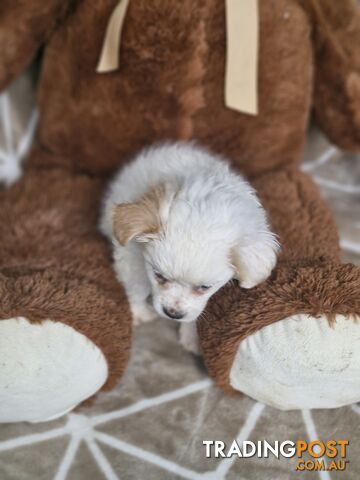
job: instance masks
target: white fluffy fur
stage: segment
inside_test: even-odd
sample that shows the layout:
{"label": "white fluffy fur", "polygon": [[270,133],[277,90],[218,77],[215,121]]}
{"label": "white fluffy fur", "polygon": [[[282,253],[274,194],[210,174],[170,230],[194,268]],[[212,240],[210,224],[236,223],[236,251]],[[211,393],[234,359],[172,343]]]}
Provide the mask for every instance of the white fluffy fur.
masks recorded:
{"label": "white fluffy fur", "polygon": [[[209,297],[235,276],[243,288],[251,288],[266,279],[275,265],[278,248],[278,243],[269,228],[264,210],[261,206],[252,187],[238,174],[231,170],[226,161],[193,144],[173,143],[153,147],[143,151],[127,166],[119,171],[110,185],[106,194],[101,221],[101,230],[114,244],[114,267],[119,281],[123,283],[130,302],[135,323],[150,320],[157,315],[169,318],[163,311],[163,307],[172,312],[183,314],[181,322],[194,322],[204,309]],[[137,203],[153,189],[162,186],[162,193],[158,207],[159,227],[156,232],[139,231],[125,246],[120,245],[114,234],[113,216],[115,205]],[[194,350],[192,339],[196,331],[192,323],[181,335],[188,347]],[[154,272],[160,274],[168,280],[159,282]],[[211,287],[206,290],[200,286]]]}

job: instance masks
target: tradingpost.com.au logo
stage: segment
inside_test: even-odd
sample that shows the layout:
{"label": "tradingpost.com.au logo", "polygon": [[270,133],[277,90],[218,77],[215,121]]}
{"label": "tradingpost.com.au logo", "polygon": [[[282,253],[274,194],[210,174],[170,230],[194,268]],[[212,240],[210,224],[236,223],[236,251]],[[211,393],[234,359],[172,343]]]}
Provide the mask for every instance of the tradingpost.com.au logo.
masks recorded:
{"label": "tradingpost.com.au logo", "polygon": [[[293,441],[287,440],[282,442],[278,441],[270,443],[265,440],[260,440],[256,442],[248,441],[244,441],[239,444],[235,439],[228,448],[223,441],[215,440],[206,440],[202,442],[205,447],[205,454],[207,458],[229,458],[235,455],[241,458],[247,458],[256,457],[265,459],[271,456],[277,457],[291,458],[296,457],[297,461],[295,471],[344,471],[349,461],[346,459],[347,455],[348,440],[332,440],[325,442],[317,440],[309,442],[302,440]],[[305,460],[304,456],[308,457]]]}

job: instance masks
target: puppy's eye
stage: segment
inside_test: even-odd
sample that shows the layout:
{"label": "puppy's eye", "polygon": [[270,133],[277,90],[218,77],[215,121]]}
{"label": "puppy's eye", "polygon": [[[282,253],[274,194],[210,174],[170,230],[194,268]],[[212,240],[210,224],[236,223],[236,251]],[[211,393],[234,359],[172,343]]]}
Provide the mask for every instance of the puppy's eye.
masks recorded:
{"label": "puppy's eye", "polygon": [[163,284],[164,284],[168,282],[168,278],[167,280],[163,275],[158,272],[154,271],[154,274],[158,282],[158,283]]}
{"label": "puppy's eye", "polygon": [[194,291],[199,294],[206,293],[204,292],[208,290],[212,287],[209,285],[202,285],[200,286],[194,287]]}

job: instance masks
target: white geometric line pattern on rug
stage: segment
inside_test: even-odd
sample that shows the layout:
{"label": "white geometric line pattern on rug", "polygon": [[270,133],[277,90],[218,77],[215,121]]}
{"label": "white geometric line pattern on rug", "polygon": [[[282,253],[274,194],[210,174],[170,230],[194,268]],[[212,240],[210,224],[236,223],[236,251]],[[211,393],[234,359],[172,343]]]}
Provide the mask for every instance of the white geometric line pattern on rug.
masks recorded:
{"label": "white geometric line pattern on rug", "polygon": [[37,109],[34,108],[21,139],[18,145],[15,145],[11,123],[10,102],[9,94],[6,92],[0,95],[0,123],[4,135],[5,145],[5,151],[0,148],[0,182],[10,185],[16,181],[21,175],[21,162],[29,149],[33,140],[38,120],[38,114]]}
{"label": "white geometric line pattern on rug", "polygon": [[[208,480],[213,479],[220,480],[225,479],[228,472],[235,461],[235,457],[223,459],[215,471],[199,472],[186,468],[165,458],[107,434],[94,430],[95,426],[117,419],[129,416],[152,407],[176,400],[204,390],[212,386],[213,382],[209,379],[205,379],[157,396],[139,401],[132,405],[105,414],[89,417],[83,414],[77,414],[71,413],[66,416],[68,420],[65,426],[37,434],[27,435],[0,442],[0,452],[38,443],[67,435],[72,436],[53,480],[66,480],[69,471],[82,441],[86,444],[100,470],[107,480],[116,480],[118,477],[97,443],[101,443],[134,457],[154,465],[173,474],[189,480]],[[247,439],[253,430],[265,406],[256,402],[250,411],[237,437],[237,441],[241,442]]]}
{"label": "white geometric line pattern on rug", "polygon": [[48,440],[54,439],[72,433],[68,426],[58,428],[49,430],[45,432],[36,434],[31,434],[13,438],[8,440],[2,441],[0,443],[0,452],[9,450],[24,446],[31,445],[42,442]]}
{"label": "white geometric line pattern on rug", "polygon": [[[258,420],[263,412],[265,407],[262,403],[256,402],[250,411],[247,418],[236,439],[238,444],[248,439],[254,429],[256,425]],[[215,478],[220,480],[225,479],[227,474],[234,462],[237,457],[233,456],[232,457],[224,459],[216,469],[216,474],[217,474]]]}
{"label": "white geometric line pattern on rug", "polygon": [[66,479],[68,473],[70,469],[72,463],[75,458],[78,448],[80,445],[82,438],[79,434],[72,434],[71,439],[69,443],[64,456],[60,464],[57,472],[53,480],[61,480]]}
{"label": "white geometric line pattern on rug", "polygon": [[185,386],[180,388],[157,396],[152,398],[141,400],[130,406],[111,412],[94,416],[90,418],[91,425],[95,426],[101,423],[104,423],[108,421],[121,418],[147,409],[151,407],[160,405],[166,402],[169,402],[195,393],[211,386],[213,383],[210,379],[206,379]]}
{"label": "white geometric line pattern on rug", "polygon": [[[358,195],[360,192],[360,185],[342,184],[342,183],[324,178],[320,175],[314,173],[312,176],[315,182],[321,187],[325,187],[339,192],[346,193],[352,195]],[[339,149],[334,146],[330,146],[320,155],[312,161],[301,165],[301,170],[306,173],[311,173],[319,167],[324,165],[334,157],[337,153],[341,153]]]}
{"label": "white geometric line pattern on rug", "polygon": [[311,162],[306,163],[301,165],[301,170],[306,173],[309,173],[321,166],[326,164],[335,154],[339,152],[339,150],[334,146],[332,146],[327,149],[317,158]]}
{"label": "white geometric line pattern on rug", "polygon": [[[96,431],[93,427],[116,419],[122,418],[147,409],[156,406],[205,390],[213,385],[212,380],[206,379],[166,393],[148,399],[142,400],[134,404],[106,414],[89,417],[84,414],[67,414],[68,421],[65,426],[37,434],[27,435],[0,442],[0,452],[10,450],[24,446],[31,445],[67,435],[72,435],[56,474],[53,480],[66,480],[69,471],[81,442],[84,441],[103,475],[108,480],[117,480],[118,478],[107,459],[99,447],[96,441],[152,464],[169,472],[190,480],[224,480],[237,457],[226,458],[220,462],[216,470],[201,473],[185,468],[158,455],[118,439],[105,433]],[[263,404],[256,402],[251,409],[236,439],[239,444],[249,438],[265,408]],[[310,410],[303,410],[302,413],[305,426],[310,440],[318,440],[318,436]],[[326,471],[318,471],[321,480],[331,480],[330,474]],[[351,408],[360,416],[360,406],[355,404]]]}
{"label": "white geometric line pattern on rug", "polygon": [[355,242],[350,241],[344,238],[343,238],[341,239],[340,240],[340,245],[342,249],[348,252],[356,254],[360,254],[360,244]]}
{"label": "white geometric line pattern on rug", "polygon": [[14,150],[12,130],[11,119],[9,100],[9,95],[6,91],[4,94],[0,96],[0,104],[1,118],[4,135],[5,141],[5,147],[8,153],[13,156],[15,152]]}
{"label": "white geometric line pattern on rug", "polygon": [[118,478],[103,453],[95,442],[95,440],[105,443],[128,454],[149,462],[159,467],[188,479],[204,479],[203,474],[182,467],[159,456],[111,436],[95,431],[93,427],[115,419],[121,418],[147,409],[153,406],[157,406],[201,391],[213,385],[211,379],[206,379],[149,399],[142,400],[130,406],[106,414],[89,417],[85,415],[71,413],[67,415],[68,421],[64,427],[49,430],[43,433],[28,435],[0,442],[0,452],[53,439],[66,435],[72,435],[57,472],[53,480],[65,480],[75,456],[81,441],[84,440],[93,456],[95,461],[107,480],[113,480]]}
{"label": "white geometric line pattern on rug", "polygon": [[[315,182],[321,187],[329,188],[327,189],[351,195],[360,195],[360,185],[344,184],[337,181],[327,179],[318,174],[314,173],[316,169],[328,163],[336,154],[340,154],[341,152],[338,148],[333,145],[331,145],[326,149],[322,153],[311,161],[301,165],[301,170],[306,173],[310,173]],[[340,230],[340,246],[344,251],[358,255],[360,254],[360,246],[359,242],[356,242],[343,237]],[[355,223],[354,226],[358,226]]]}
{"label": "white geometric line pattern on rug", "polygon": [[320,176],[314,174],[313,178],[316,183],[321,187],[325,187],[329,189],[338,191],[339,192],[346,193],[352,195],[356,195],[360,194],[360,185],[342,184],[336,181],[332,180],[325,179]]}
{"label": "white geometric line pattern on rug", "polygon": [[[181,466],[178,464],[151,452],[145,450],[140,447],[125,442],[107,434],[96,432],[95,437],[97,440],[111,447],[141,460],[145,461],[179,476],[189,480],[193,480],[204,479],[204,474],[192,470]],[[206,479],[208,476],[206,472]]]}
{"label": "white geometric line pattern on rug", "polygon": [[[310,410],[302,410],[302,414],[307,433],[310,441],[314,441],[319,439],[313,419],[312,415]],[[321,480],[331,480],[331,477],[328,471],[320,471],[319,469],[318,473]],[[325,465],[326,465],[326,461],[324,457],[321,457],[317,460],[324,460]]]}
{"label": "white geometric line pattern on rug", "polygon": [[97,464],[107,480],[119,480],[119,478],[113,470],[111,465],[95,441],[93,437],[85,437],[85,441]]}

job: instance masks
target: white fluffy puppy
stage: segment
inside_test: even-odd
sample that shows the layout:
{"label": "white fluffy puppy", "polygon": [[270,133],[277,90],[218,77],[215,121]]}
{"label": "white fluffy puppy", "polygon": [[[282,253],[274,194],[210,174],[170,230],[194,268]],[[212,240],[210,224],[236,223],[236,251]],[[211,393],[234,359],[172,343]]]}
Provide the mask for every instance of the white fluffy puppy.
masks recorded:
{"label": "white fluffy puppy", "polygon": [[276,262],[278,244],[268,225],[265,213],[252,187],[238,174],[232,171],[226,161],[198,146],[179,142],[160,145],[144,150],[128,165],[120,170],[111,183],[106,194],[100,225],[103,233],[113,241],[114,253],[114,266],[118,279],[125,287],[130,304],[135,325],[159,316],[183,322],[180,331],[180,339],[186,348],[193,351],[197,350],[197,341],[195,321],[204,309],[209,298],[232,278],[237,278],[242,288],[252,288],[268,277]]}

